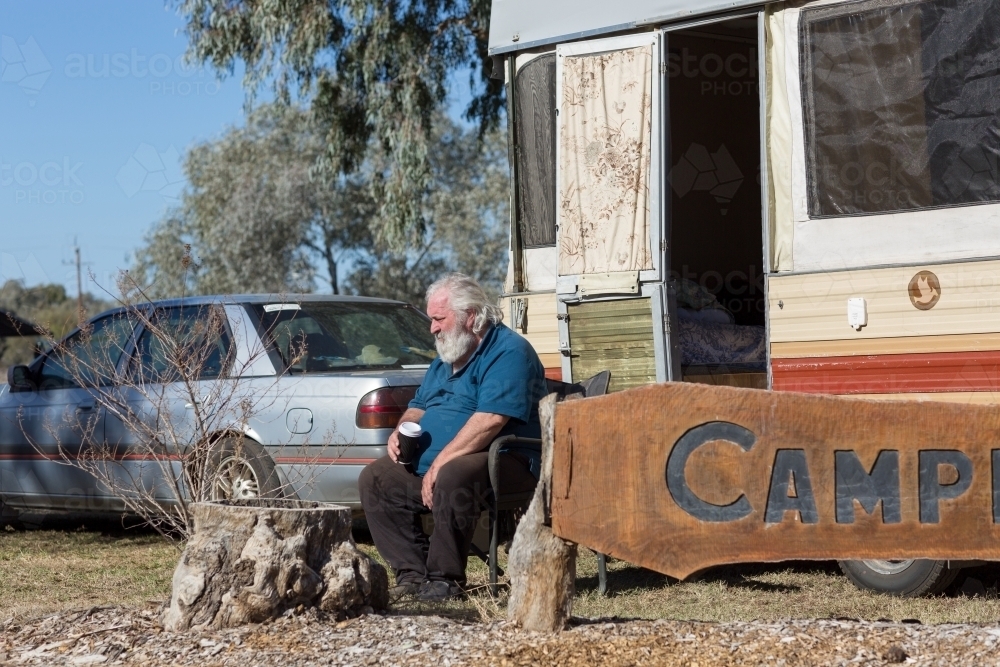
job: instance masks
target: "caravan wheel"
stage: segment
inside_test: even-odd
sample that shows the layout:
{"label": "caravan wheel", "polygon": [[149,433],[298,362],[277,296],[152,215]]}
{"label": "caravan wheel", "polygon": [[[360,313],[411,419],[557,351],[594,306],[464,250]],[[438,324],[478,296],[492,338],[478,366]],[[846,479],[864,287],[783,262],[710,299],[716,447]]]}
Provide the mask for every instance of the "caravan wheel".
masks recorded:
{"label": "caravan wheel", "polygon": [[959,573],[960,568],[950,568],[947,561],[927,560],[865,560],[863,561],[839,561],[841,569],[854,585],[861,589],[885,593],[901,597],[915,597],[940,593],[952,583]]}

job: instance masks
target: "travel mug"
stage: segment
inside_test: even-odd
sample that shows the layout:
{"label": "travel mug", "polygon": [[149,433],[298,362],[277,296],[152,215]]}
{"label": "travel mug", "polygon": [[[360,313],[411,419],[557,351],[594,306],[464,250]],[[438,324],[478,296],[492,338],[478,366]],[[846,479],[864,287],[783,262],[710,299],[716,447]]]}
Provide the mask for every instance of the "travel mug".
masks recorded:
{"label": "travel mug", "polygon": [[397,462],[404,465],[408,465],[414,463],[419,449],[419,439],[423,432],[422,428],[419,424],[411,422],[404,422],[399,425],[398,432],[398,440],[400,451]]}

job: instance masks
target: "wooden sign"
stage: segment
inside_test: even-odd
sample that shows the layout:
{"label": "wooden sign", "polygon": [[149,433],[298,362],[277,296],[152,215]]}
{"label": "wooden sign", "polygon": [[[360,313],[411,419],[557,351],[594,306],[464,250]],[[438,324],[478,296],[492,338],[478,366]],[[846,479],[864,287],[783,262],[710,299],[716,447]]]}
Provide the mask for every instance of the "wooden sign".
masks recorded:
{"label": "wooden sign", "polygon": [[674,383],[641,388],[592,399],[558,404],[555,417],[551,513],[554,534],[603,553],[679,578],[716,564],[807,559],[1000,559],[1000,407],[922,402],[888,402]]}

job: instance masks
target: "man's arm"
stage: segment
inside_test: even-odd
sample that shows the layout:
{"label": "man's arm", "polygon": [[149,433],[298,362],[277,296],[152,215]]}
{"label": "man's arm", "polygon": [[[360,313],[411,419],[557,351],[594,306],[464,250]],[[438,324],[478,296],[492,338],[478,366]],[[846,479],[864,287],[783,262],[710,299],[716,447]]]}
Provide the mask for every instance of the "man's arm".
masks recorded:
{"label": "man's arm", "polygon": [[461,456],[481,451],[487,447],[509,420],[508,416],[490,413],[478,412],[473,414],[451,442],[446,445],[436,457],[423,479],[422,492],[422,500],[425,506],[432,509],[433,495],[433,490],[437,475],[441,467],[450,461]]}
{"label": "man's arm", "polygon": [[404,413],[389,438],[387,443],[388,455],[393,462],[398,462],[398,457],[400,452],[398,440],[398,425],[404,422],[413,422],[418,423],[424,414],[424,410],[417,408],[408,408]]}

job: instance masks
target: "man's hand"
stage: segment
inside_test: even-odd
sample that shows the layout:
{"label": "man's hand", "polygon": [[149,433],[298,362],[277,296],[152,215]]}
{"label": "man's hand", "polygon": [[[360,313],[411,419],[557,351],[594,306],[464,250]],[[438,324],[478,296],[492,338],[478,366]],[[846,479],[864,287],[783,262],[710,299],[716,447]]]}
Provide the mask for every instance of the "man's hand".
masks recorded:
{"label": "man's hand", "polygon": [[421,491],[423,504],[429,509],[433,509],[433,494],[439,469],[436,465],[432,465],[423,478]]}
{"label": "man's hand", "polygon": [[438,474],[442,467],[452,460],[461,456],[481,451],[487,448],[492,441],[508,421],[509,417],[497,414],[477,412],[473,414],[455,437],[436,457],[423,479],[421,492],[423,505],[432,509],[434,488]]}
{"label": "man's hand", "polygon": [[389,437],[387,444],[388,457],[394,462],[398,462],[398,459],[400,452],[398,437],[398,426]]}
{"label": "man's hand", "polygon": [[[387,449],[388,455],[393,462],[398,462],[400,451],[398,436],[398,423],[397,426],[390,435],[387,442]],[[418,423],[424,414],[424,410],[413,408],[408,408],[397,423],[410,422]]]}

